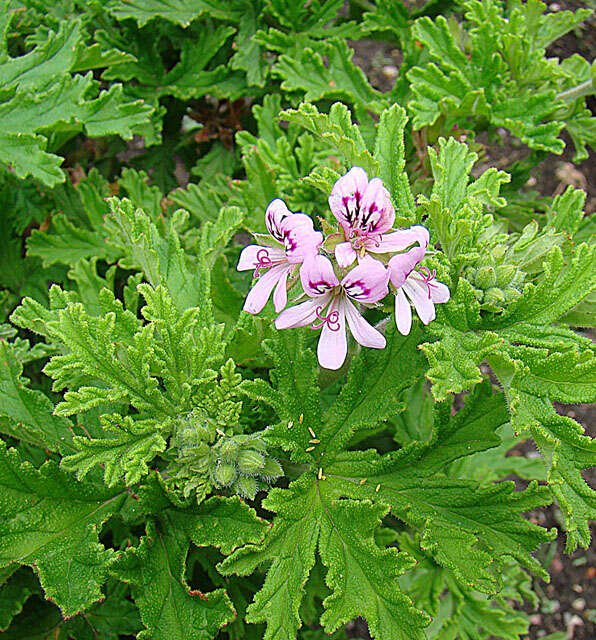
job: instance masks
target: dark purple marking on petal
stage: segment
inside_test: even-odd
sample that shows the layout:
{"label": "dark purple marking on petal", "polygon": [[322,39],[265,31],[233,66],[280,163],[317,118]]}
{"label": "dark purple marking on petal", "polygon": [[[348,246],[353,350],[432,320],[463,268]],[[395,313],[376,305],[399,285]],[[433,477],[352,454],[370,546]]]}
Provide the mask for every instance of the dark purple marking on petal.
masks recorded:
{"label": "dark purple marking on petal", "polygon": [[319,294],[324,294],[335,286],[323,280],[313,281],[309,280],[308,284],[311,289]]}
{"label": "dark purple marking on petal", "polygon": [[369,288],[363,280],[357,280],[347,284],[343,287],[348,296],[354,299],[358,299],[362,298],[366,299],[370,294],[372,290]]}

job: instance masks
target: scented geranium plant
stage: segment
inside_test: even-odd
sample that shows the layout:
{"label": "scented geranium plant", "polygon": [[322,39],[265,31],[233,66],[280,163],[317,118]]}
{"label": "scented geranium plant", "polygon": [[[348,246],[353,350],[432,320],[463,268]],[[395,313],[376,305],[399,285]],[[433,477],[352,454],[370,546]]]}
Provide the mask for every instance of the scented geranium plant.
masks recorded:
{"label": "scented geranium plant", "polygon": [[[552,403],[588,403],[596,398],[596,362],[591,338],[580,327],[589,326],[596,259],[582,192],[570,187],[520,232],[509,232],[498,212],[508,204],[500,192],[510,176],[494,168],[472,174],[478,155],[452,136],[427,149],[425,176],[409,168],[406,155],[407,113],[397,104],[382,110],[376,128],[364,132],[345,105],[336,102],[327,113],[308,103],[280,112],[278,100],[255,106],[258,134],[238,133],[249,179],[193,185],[165,196],[136,172],[124,174],[121,194],[113,196],[102,176],[90,172],[67,192],[85,226],[37,229],[29,239],[29,251],[66,272],[64,284],[50,286],[47,303],[25,296],[1,327],[0,356],[0,603],[0,624],[7,638],[140,638],[156,640],[347,638],[368,633],[377,640],[523,638],[540,584],[549,580],[548,546],[560,535],[568,552],[590,545],[589,520],[595,516],[596,498],[583,473],[596,463],[595,445],[576,421],[558,413]],[[536,513],[554,501],[561,515],[560,530],[541,527]],[[92,245],[96,255],[72,254]]]}

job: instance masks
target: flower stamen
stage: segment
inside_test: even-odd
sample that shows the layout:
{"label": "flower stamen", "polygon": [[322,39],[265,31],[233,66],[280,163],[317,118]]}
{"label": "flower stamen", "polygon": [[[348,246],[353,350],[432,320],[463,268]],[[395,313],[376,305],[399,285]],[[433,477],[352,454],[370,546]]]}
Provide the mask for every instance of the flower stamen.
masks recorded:
{"label": "flower stamen", "polygon": [[335,310],[331,312],[327,315],[322,315],[323,306],[318,306],[316,309],[316,313],[317,319],[321,322],[317,323],[313,323],[310,328],[314,330],[319,329],[326,325],[327,325],[330,330],[335,332],[340,330],[339,316],[339,312]]}
{"label": "flower stamen", "polygon": [[418,268],[418,272],[422,277],[422,282],[427,286],[428,294],[428,298],[431,299],[431,287],[438,288],[438,285],[432,282],[436,279],[436,269],[433,269],[432,274],[428,267],[422,266]]}
{"label": "flower stamen", "polygon": [[269,256],[269,251],[265,248],[261,248],[256,255],[256,261],[255,268],[253,274],[253,278],[256,279],[260,278],[263,274],[263,270],[275,265],[280,264],[284,261],[282,260],[273,261]]}

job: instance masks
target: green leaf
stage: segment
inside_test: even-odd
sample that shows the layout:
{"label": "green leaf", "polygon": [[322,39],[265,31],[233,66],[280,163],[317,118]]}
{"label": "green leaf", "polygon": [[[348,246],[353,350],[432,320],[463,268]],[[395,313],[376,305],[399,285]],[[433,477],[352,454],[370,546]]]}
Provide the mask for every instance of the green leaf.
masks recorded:
{"label": "green leaf", "polygon": [[320,530],[321,508],[317,498],[317,488],[312,476],[305,474],[301,479],[291,485],[287,490],[272,489],[264,501],[262,506],[278,514],[264,541],[256,545],[248,545],[238,550],[221,563],[217,568],[225,575],[235,574],[248,575],[263,563],[271,564],[262,588],[256,595],[252,604],[248,607],[246,622],[267,622],[264,640],[293,640],[301,624],[298,612],[304,593],[304,585],[315,562],[315,550]]}
{"label": "green leaf", "polygon": [[148,521],[146,534],[138,548],[130,548],[114,565],[112,571],[122,579],[131,584],[131,591],[146,629],[136,637],[148,640],[205,640],[214,638],[220,628],[234,619],[235,612],[231,602],[223,589],[205,593],[190,590],[184,579],[185,565],[189,542],[186,534],[178,529],[166,515],[157,523]]}
{"label": "green leaf", "polygon": [[320,113],[315,106],[303,102],[297,110],[288,110],[281,112],[280,118],[299,125],[311,132],[336,150],[344,159],[347,166],[360,166],[372,176],[380,174],[379,164],[371,155],[357,126],[353,124],[348,109],[342,103],[336,103],[332,106],[328,115]]}
{"label": "green leaf", "polygon": [[102,597],[101,586],[106,578],[107,567],[113,556],[113,551],[107,550],[99,543],[97,530],[108,517],[119,510],[125,498],[123,494],[94,484],[73,482],[72,476],[60,471],[53,462],[46,462],[39,471],[26,462],[22,464],[16,450],[7,450],[3,443],[0,447],[0,509],[3,515],[0,525],[0,565],[5,566],[14,562],[31,566],[36,570],[47,598],[54,600],[65,616],[74,615]]}
{"label": "green leaf", "polygon": [[[68,354],[54,356],[43,370],[55,380],[54,386],[56,390],[73,386],[72,374],[76,372],[80,376],[76,391],[67,391],[62,402],[56,408],[57,414],[70,415],[82,411],[86,411],[104,402],[115,402],[125,399],[141,410],[150,410],[165,417],[173,411],[174,406],[158,388],[158,380],[150,374],[150,364],[153,354],[150,348],[153,327],[148,325],[134,335],[133,344],[119,348],[117,329],[118,318],[112,311],[99,318],[89,316],[80,304],[73,304],[58,312],[58,321],[51,329],[53,338],[65,344],[69,350]],[[81,379],[85,382],[97,382],[93,385],[81,385]]]}
{"label": "green leaf", "polygon": [[542,542],[552,539],[553,534],[524,520],[519,514],[550,502],[548,489],[532,484],[525,492],[515,492],[513,483],[483,485],[470,480],[444,477],[443,471],[450,462],[494,446],[500,442],[493,431],[507,420],[506,406],[500,396],[491,397],[490,387],[476,391],[461,413],[450,419],[448,406],[442,406],[435,418],[435,435],[429,443],[414,442],[400,450],[380,457],[373,452],[345,452],[323,471],[349,497],[381,500],[392,508],[392,514],[421,531],[424,548],[431,551],[437,562],[453,571],[462,583],[488,593],[495,593],[500,589],[502,557],[508,555],[525,567],[546,579],[548,575],[531,554]]}
{"label": "green leaf", "polygon": [[225,8],[216,0],[112,0],[108,5],[108,10],[119,20],[134,18],[141,28],[152,19],[159,18],[170,21],[183,27],[188,27],[193,20],[205,14],[217,19],[224,20],[234,19],[237,14],[230,8]]}
{"label": "green leaf", "polygon": [[319,546],[322,561],[328,568],[326,582],[332,592],[323,603],[325,611],[320,621],[330,633],[357,616],[365,617],[373,638],[394,638],[398,640],[423,640],[426,636],[423,629],[429,622],[429,618],[413,606],[411,600],[396,587],[397,577],[416,563],[408,554],[398,552],[396,548],[379,549],[373,536],[382,519],[389,511],[388,507],[373,504],[367,501],[339,500],[325,500],[325,493],[322,489],[321,498],[325,516],[321,518],[321,538]]}
{"label": "green leaf", "polygon": [[40,447],[63,453],[73,452],[73,425],[68,419],[53,414],[54,405],[43,392],[27,388],[27,379],[23,377],[23,366],[16,356],[15,346],[0,339],[0,431]]}
{"label": "green leaf", "polygon": [[277,332],[274,340],[264,344],[266,351],[271,357],[275,367],[271,374],[275,389],[262,380],[243,381],[241,391],[256,401],[264,402],[273,407],[280,419],[280,424],[275,426],[268,432],[267,437],[271,442],[291,452],[293,459],[303,461],[313,459],[305,451],[309,446],[309,440],[314,438],[308,429],[318,430],[322,420],[317,380],[318,368],[315,357],[311,350],[305,348],[302,332],[296,331]]}
{"label": "green leaf", "polygon": [[282,78],[282,89],[289,91],[305,91],[304,100],[308,102],[314,102],[327,98],[338,98],[351,102],[359,102],[374,110],[374,101],[380,99],[381,95],[371,87],[363,71],[351,61],[354,53],[343,39],[330,38],[323,42],[312,43],[312,48],[301,48],[295,55],[285,54],[280,56],[274,68],[275,75]]}
{"label": "green leaf", "polygon": [[166,441],[160,433],[158,424],[152,420],[134,420],[129,416],[101,416],[101,422],[106,438],[96,439],[76,436],[73,443],[78,452],[62,458],[61,468],[70,471],[76,471],[77,479],[82,479],[95,465],[102,465],[104,469],[104,482],[109,487],[113,487],[123,479],[127,485],[136,484],[148,471],[147,463],[166,448]]}
{"label": "green leaf", "polygon": [[524,391],[525,374],[522,362],[500,357],[493,357],[488,361],[509,395],[513,426],[518,432],[529,431],[532,435],[547,464],[549,487],[564,513],[567,536],[566,551],[572,552],[580,545],[587,548],[590,542],[589,522],[596,516],[596,492],[584,481],[581,471],[596,464],[596,441],[585,435],[583,427],[571,418],[558,415],[549,399],[537,396],[539,389]]}
{"label": "green leaf", "polygon": [[32,134],[4,134],[0,135],[0,161],[14,168],[17,177],[24,178],[30,175],[51,187],[65,179],[65,175],[59,168],[63,161],[61,157],[45,152],[47,142],[45,138]]}
{"label": "green leaf", "polygon": [[125,255],[120,264],[127,268],[140,268],[149,282],[154,286],[162,285],[168,290],[178,309],[182,311],[191,307],[198,307],[204,299],[204,291],[201,285],[201,275],[208,279],[208,272],[197,273],[196,264],[191,267],[190,260],[181,249],[177,225],[181,223],[181,218],[172,218],[164,237],[158,230],[156,226],[143,211],[136,209],[129,200],[118,200],[114,197],[110,201],[111,213],[106,220],[106,228],[114,243],[120,246]]}
{"label": "green leaf", "polygon": [[18,571],[15,564],[4,569],[9,575],[0,587],[0,631],[4,633],[11,623],[14,617],[22,611],[23,607],[29,596],[39,592],[39,586],[36,579],[31,572],[24,570]]}
{"label": "green leaf", "polygon": [[405,110],[400,105],[395,104],[381,113],[375,146],[374,157],[378,161],[380,170],[379,176],[384,182],[397,206],[397,215],[414,221],[414,201],[405,167],[404,131],[408,120]]}
{"label": "green leaf", "polygon": [[596,286],[596,250],[583,243],[576,248],[571,260],[566,260],[558,247],[554,247],[548,255],[544,263],[544,276],[536,285],[531,283],[526,285],[521,296],[507,308],[503,315],[487,317],[482,325],[491,330],[512,327],[523,322],[529,322],[541,325],[553,322],[582,301]]}
{"label": "green leaf", "polygon": [[406,337],[399,335],[392,322],[388,327],[386,333],[387,346],[382,350],[363,349],[352,363],[345,383],[335,402],[325,413],[322,429],[317,430],[317,436],[322,442],[317,447],[317,455],[324,458],[322,462],[342,449],[355,431],[360,429],[364,430],[392,417],[401,410],[401,393],[424,374],[424,358],[417,347],[421,336],[421,331],[415,329]]}
{"label": "green leaf", "polygon": [[581,352],[568,350],[549,353],[548,349],[541,349],[520,346],[508,348],[508,352],[514,359],[519,360],[521,365],[516,375],[516,388],[537,396],[548,397],[553,400],[563,402],[591,403],[596,402],[596,359],[593,350],[586,350]]}

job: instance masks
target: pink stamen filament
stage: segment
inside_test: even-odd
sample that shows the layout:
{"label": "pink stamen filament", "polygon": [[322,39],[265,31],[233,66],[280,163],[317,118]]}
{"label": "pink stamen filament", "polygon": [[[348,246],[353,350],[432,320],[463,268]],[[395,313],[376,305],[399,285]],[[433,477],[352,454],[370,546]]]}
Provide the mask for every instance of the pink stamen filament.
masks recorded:
{"label": "pink stamen filament", "polygon": [[436,277],[436,269],[431,272],[429,268],[423,266],[418,268],[418,272],[422,277],[422,281],[427,287],[429,300],[431,297],[431,287],[438,288],[438,285],[432,282]]}
{"label": "pink stamen filament", "polygon": [[283,260],[272,261],[270,257],[266,248],[262,248],[257,252],[256,257],[257,261],[255,265],[255,269],[253,273],[253,278],[257,279],[263,275],[262,270],[266,269],[275,265],[281,264]]}
{"label": "pink stamen filament", "polygon": [[319,305],[316,309],[316,314],[317,318],[321,322],[312,324],[311,327],[314,330],[322,328],[326,323],[331,331],[340,331],[339,315],[339,311],[335,310],[331,312],[326,316],[321,314],[323,307]]}
{"label": "pink stamen filament", "polygon": [[382,234],[370,234],[367,232],[365,232],[360,235],[353,241],[353,245],[354,249],[360,249],[369,239],[373,241],[376,247],[380,246],[382,239]]}

